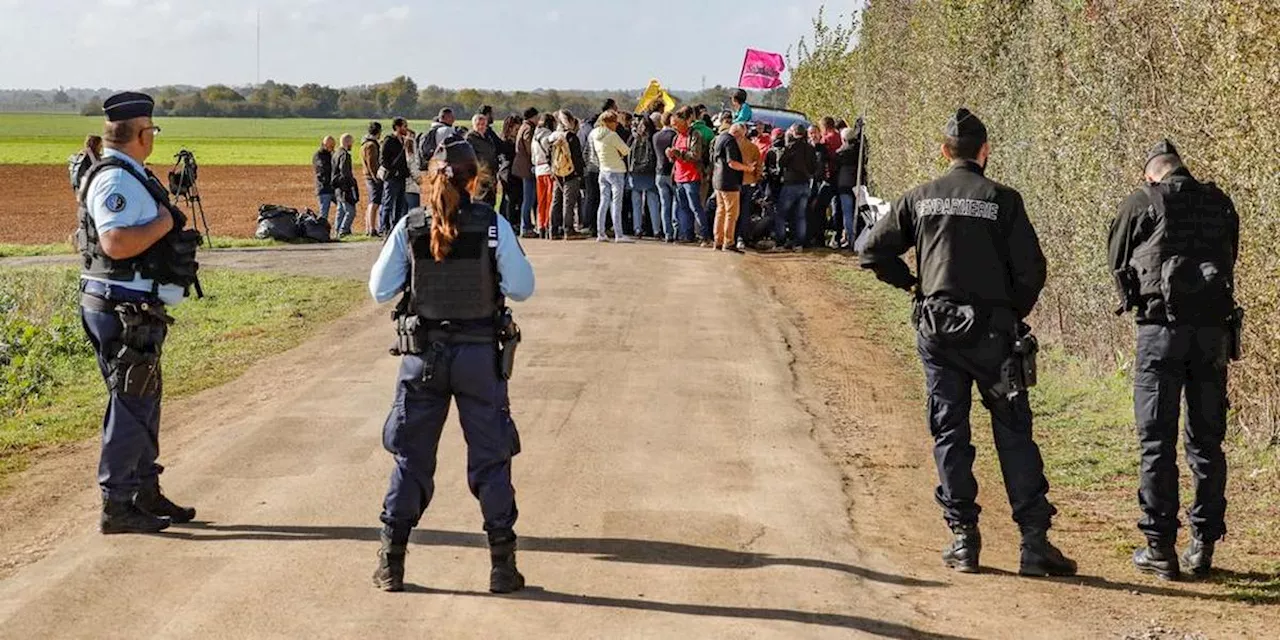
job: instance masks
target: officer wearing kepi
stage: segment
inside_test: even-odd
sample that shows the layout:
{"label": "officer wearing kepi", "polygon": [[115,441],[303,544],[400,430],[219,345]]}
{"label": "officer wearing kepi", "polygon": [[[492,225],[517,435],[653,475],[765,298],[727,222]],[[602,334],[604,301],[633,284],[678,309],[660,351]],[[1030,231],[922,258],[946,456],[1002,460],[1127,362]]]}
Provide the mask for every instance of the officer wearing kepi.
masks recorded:
{"label": "officer wearing kepi", "polygon": [[[1074,576],[1077,566],[1049,542],[1046,536],[1056,509],[1047,501],[1048,483],[1044,475],[1042,456],[1032,436],[1032,418],[1026,388],[1034,383],[1034,340],[1023,321],[1034,308],[1046,279],[1046,262],[1019,193],[983,176],[991,150],[986,129],[978,117],[962,107],[945,125],[942,155],[952,164],[944,176],[907,192],[874,227],[860,256],[863,267],[873,269],[879,279],[905,290],[914,290],[917,344],[926,377],[928,418],[940,482],[935,495],[955,538],[942,554],[946,565],[964,573],[978,572],[980,549],[978,487],[972,471],[975,454],[970,428],[971,390],[976,382],[983,403],[990,412],[996,447],[1013,513],[1022,535],[1020,573],[1029,576]],[[914,247],[918,280],[900,256]]]}
{"label": "officer wearing kepi", "polygon": [[[1134,309],[1137,322],[1134,404],[1141,452],[1139,503],[1142,515],[1138,525],[1149,543],[1134,552],[1133,561],[1138,570],[1166,579],[1177,579],[1182,571],[1201,578],[1210,572],[1215,543],[1226,534],[1225,511],[1226,460],[1222,447],[1227,425],[1227,363],[1240,357],[1240,333],[1243,314],[1234,301],[1234,270],[1238,253],[1239,219],[1231,199],[1212,183],[1201,183],[1190,174],[1173,144],[1165,139],[1149,150],[1144,167],[1145,185],[1124,201],[1112,225],[1109,240],[1110,266],[1121,297],[1118,315]],[[1178,531],[1179,489],[1176,451],[1180,409],[1184,391],[1187,410],[1184,443],[1187,461],[1195,481],[1193,502],[1189,514],[1193,534],[1181,561],[1174,550]]]}
{"label": "officer wearing kepi", "polygon": [[509,223],[486,204],[472,201],[479,169],[474,149],[459,134],[450,135],[435,151],[423,179],[424,205],[396,223],[370,276],[369,289],[379,303],[403,294],[396,311],[397,344],[392,353],[402,357],[393,406],[384,426],[383,444],[396,457],[381,517],[383,524],[378,566],[373,578],[375,586],[386,591],[403,591],[405,555],[409,538],[433,497],[437,450],[452,399],[456,402],[468,452],[468,485],[480,503],[492,561],[490,592],[507,593],[524,588],[524,579],[515,566],[517,507],[511,477],[512,458],[520,452],[520,441],[508,402],[508,382],[520,333],[504,303],[507,297],[522,302],[534,292],[534,274]]}
{"label": "officer wearing kepi", "polygon": [[169,203],[167,191],[144,165],[161,129],[152,122],[153,100],[145,94],[128,92],[111,96],[105,102],[104,155],[86,174],[79,194],[77,242],[83,258],[81,281],[81,316],[110,395],[103,423],[99,479],[104,501],[100,524],[102,533],[152,533],[194,519],[195,509],[177,506],[162,494],[158,478],[164,467],[158,464],[162,385],[160,357],[172,318],[165,309],[182,301],[194,286],[199,291],[195,253],[201,239],[199,232],[184,229],[187,219]]}

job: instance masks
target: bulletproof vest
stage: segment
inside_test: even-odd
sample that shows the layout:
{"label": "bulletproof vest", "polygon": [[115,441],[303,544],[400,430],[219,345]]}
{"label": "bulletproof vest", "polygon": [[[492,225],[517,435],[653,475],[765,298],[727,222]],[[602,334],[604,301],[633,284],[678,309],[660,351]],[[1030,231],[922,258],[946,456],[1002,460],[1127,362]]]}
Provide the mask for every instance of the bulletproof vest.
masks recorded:
{"label": "bulletproof vest", "polygon": [[[185,217],[174,207],[169,204],[168,195],[163,186],[149,173],[143,174],[126,161],[115,157],[106,157],[92,166],[85,175],[78,196],[78,228],[76,234],[76,242],[83,258],[82,275],[111,280],[131,281],[137,273],[157,284],[171,284],[188,288],[195,282],[198,265],[195,261],[195,252],[201,241],[201,235],[193,230],[182,230],[186,223]],[[127,172],[142,183],[159,207],[166,207],[174,218],[174,226],[172,231],[139,255],[121,260],[111,258],[102,249],[96,225],[88,209],[87,198],[92,182],[101,172],[110,167],[117,167]]]}
{"label": "bulletproof vest", "polygon": [[415,209],[408,214],[406,224],[412,255],[408,311],[423,320],[459,322],[496,319],[505,305],[500,292],[496,264],[496,250],[498,238],[497,213],[489,206],[472,203],[463,206],[456,215],[458,234],[451,244],[450,251],[443,261],[437,261],[431,253],[431,223],[424,209]]}
{"label": "bulletproof vest", "polygon": [[1149,221],[1142,223],[1151,229],[1149,237],[1132,250],[1130,264],[1136,272],[1140,296],[1147,301],[1149,315],[1164,315],[1171,321],[1210,319],[1221,320],[1233,309],[1235,227],[1228,198],[1212,183],[1201,184],[1189,181],[1167,190],[1157,187],[1143,188],[1152,202]]}

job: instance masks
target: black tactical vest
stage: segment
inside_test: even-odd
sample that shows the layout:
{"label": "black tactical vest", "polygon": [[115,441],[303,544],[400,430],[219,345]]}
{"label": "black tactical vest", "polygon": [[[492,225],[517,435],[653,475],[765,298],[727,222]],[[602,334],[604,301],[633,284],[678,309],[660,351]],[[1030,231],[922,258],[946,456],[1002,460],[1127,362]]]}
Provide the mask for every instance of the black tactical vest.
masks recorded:
{"label": "black tactical vest", "polygon": [[496,320],[505,305],[499,287],[499,278],[496,266],[496,250],[498,238],[497,215],[492,208],[482,204],[474,203],[462,206],[457,215],[458,235],[451,244],[451,250],[443,261],[437,262],[431,252],[431,229],[430,220],[423,209],[416,209],[407,214],[406,227],[412,252],[408,311],[423,320],[460,322]]}
{"label": "black tactical vest", "polygon": [[[187,221],[178,210],[169,204],[168,195],[163,186],[151,175],[141,173],[126,161],[115,157],[106,157],[91,167],[83,179],[79,193],[78,224],[76,242],[83,258],[82,275],[110,280],[131,281],[136,273],[158,284],[172,284],[187,288],[195,283],[198,265],[195,261],[196,248],[201,242],[201,235],[193,230],[182,230]],[[117,167],[127,172],[143,184],[158,206],[169,209],[174,219],[174,227],[172,231],[139,255],[123,260],[113,259],[102,250],[95,222],[88,209],[87,198],[93,180],[104,170],[111,167]]]}
{"label": "black tactical vest", "polygon": [[1129,263],[1136,272],[1141,297],[1149,319],[1173,322],[1212,323],[1223,321],[1234,309],[1234,269],[1237,226],[1229,199],[1213,184],[1188,181],[1162,187],[1148,187],[1144,189],[1151,201],[1150,218],[1139,223],[1151,229],[1149,237],[1133,249]]}

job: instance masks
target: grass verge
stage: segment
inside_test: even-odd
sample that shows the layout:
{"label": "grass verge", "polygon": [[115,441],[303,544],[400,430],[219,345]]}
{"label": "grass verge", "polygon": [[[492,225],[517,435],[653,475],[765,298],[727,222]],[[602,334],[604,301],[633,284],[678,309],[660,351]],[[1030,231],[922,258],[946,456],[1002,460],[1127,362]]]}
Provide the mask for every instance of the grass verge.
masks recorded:
{"label": "grass verge", "polygon": [[[1106,372],[1050,344],[1043,347],[1039,363],[1039,385],[1031,393],[1037,441],[1040,445],[1055,504],[1067,520],[1071,534],[1084,536],[1095,548],[1123,561],[1142,540],[1134,527],[1138,512],[1136,501],[1138,454],[1133,424],[1131,381],[1128,372]],[[1228,492],[1230,533],[1219,552],[1219,561],[1248,568],[1246,572],[1220,571],[1215,578],[1233,599],[1258,604],[1280,604],[1280,570],[1271,551],[1280,540],[1280,451],[1250,447],[1243,439],[1233,438],[1226,443],[1229,471]],[[869,324],[898,359],[917,390],[923,390],[923,376],[915,351],[915,334],[908,321],[912,305],[909,297],[877,281],[871,274],[856,268],[832,266],[830,276],[853,296],[860,320]],[[973,417],[974,446],[979,449],[977,471],[980,486],[1001,487],[1002,483],[988,417],[976,401]],[[1188,471],[1181,470],[1183,502],[1192,494]],[[987,502],[1002,499],[1003,492],[984,491]],[[916,399],[923,403],[923,391],[916,391]]]}
{"label": "grass verge", "polygon": [[[104,388],[91,349],[80,326],[76,296],[77,270],[71,266],[0,268],[0,397],[0,485],[7,475],[28,465],[31,454],[56,445],[82,440],[98,432],[105,401]],[[209,298],[189,301],[170,310],[177,320],[164,349],[165,398],[172,401],[230,381],[244,372],[254,361],[286,350],[302,342],[313,328],[356,309],[365,295],[359,282],[212,269],[203,275]]]}
{"label": "grass verge", "polygon": [[[32,257],[66,255],[74,254],[76,250],[71,244],[65,243],[43,244],[18,244],[0,243],[0,258],[13,257]],[[289,243],[268,239],[213,236],[210,241],[214,249],[269,247],[277,247],[292,244],[311,244],[303,241]],[[362,234],[353,234],[341,239],[340,242],[365,242],[376,239]]]}

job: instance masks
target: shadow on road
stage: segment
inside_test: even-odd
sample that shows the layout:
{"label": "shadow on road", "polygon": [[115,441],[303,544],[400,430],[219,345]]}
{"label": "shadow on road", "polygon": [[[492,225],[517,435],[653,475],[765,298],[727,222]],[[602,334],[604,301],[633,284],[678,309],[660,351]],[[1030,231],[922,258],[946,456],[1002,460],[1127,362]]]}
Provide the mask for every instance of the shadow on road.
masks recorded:
{"label": "shadow on road", "polygon": [[792,622],[849,629],[885,638],[923,640],[965,640],[964,636],[933,633],[905,625],[852,615],[827,613],[814,613],[783,609],[759,608],[672,603],[647,600],[570,594],[546,590],[540,587],[531,587],[519,593],[503,596],[479,592],[431,589],[414,585],[406,585],[406,592],[425,594],[482,597],[496,597],[585,606],[603,607],[699,616]]}
{"label": "shadow on road", "polygon": [[[1079,575],[1074,577],[1054,578],[1036,578],[1066,585],[1073,585],[1136,594],[1228,602],[1235,602],[1240,599],[1227,594],[1204,593],[1154,585],[1112,581],[1100,576]],[[1023,579],[1027,579],[1013,572],[983,566],[982,572],[986,574]]]}
{"label": "shadow on road", "polygon": [[[747,569],[771,566],[791,566],[824,569],[841,572],[869,580],[907,587],[943,587],[947,584],[880,572],[848,564],[825,560],[779,556],[670,542],[616,538],[586,538],[521,536],[519,546],[521,551],[591,555],[600,561],[718,569]],[[221,525],[206,523],[191,523],[186,525],[178,525],[164,534],[202,541],[257,540],[349,540],[377,542],[379,538],[379,528],[353,527],[235,525]],[[488,548],[485,534],[433,530],[414,531],[410,543],[426,546]],[[213,535],[201,535],[195,531],[207,531]]]}

